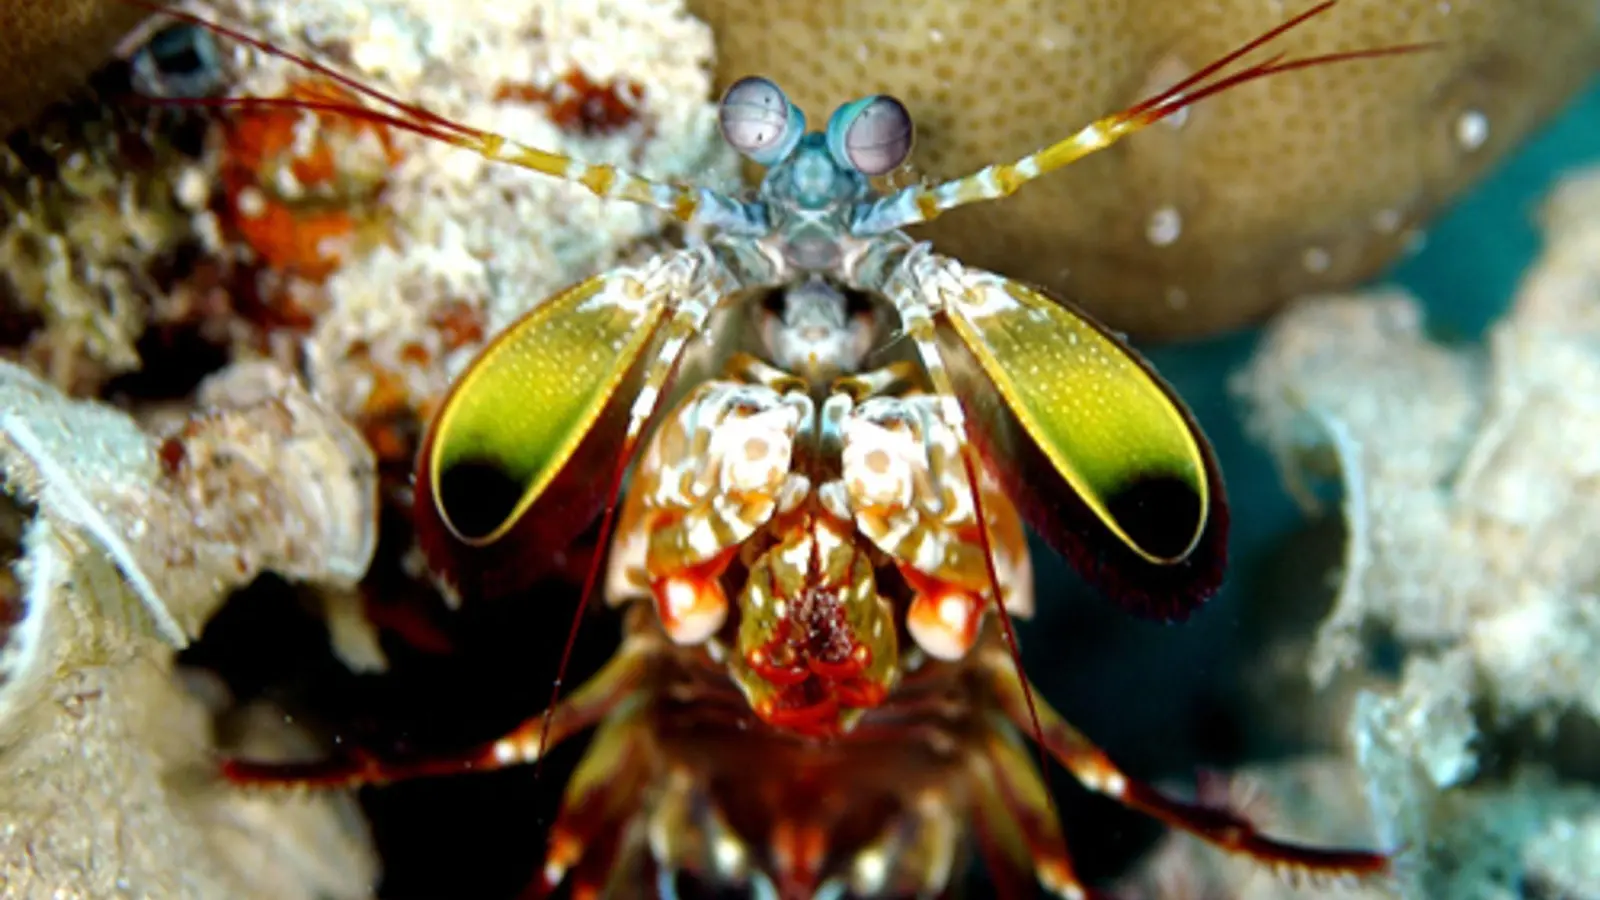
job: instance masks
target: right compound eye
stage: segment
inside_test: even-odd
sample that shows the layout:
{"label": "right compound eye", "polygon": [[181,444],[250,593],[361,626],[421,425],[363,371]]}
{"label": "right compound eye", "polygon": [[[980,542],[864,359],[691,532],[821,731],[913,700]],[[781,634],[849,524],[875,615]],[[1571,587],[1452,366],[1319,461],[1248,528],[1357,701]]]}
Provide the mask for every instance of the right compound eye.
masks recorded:
{"label": "right compound eye", "polygon": [[842,106],[830,120],[827,130],[829,148],[837,163],[870,177],[886,175],[903,164],[911,152],[914,132],[911,117],[903,103],[889,95],[876,95]]}
{"label": "right compound eye", "polygon": [[722,99],[719,110],[719,125],[725,140],[740,154],[761,165],[770,166],[784,159],[798,143],[805,130],[804,117],[772,80],[757,76],[750,76],[739,80],[730,87]]}

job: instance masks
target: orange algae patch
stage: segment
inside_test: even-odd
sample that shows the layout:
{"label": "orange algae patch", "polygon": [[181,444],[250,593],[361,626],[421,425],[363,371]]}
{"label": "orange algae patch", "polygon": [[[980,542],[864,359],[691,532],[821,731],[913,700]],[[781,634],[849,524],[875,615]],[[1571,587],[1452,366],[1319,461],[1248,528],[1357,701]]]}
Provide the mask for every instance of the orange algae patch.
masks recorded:
{"label": "orange algae patch", "polygon": [[487,323],[482,312],[472,305],[463,301],[446,301],[430,318],[430,325],[440,332],[446,351],[453,351],[483,343],[486,338]]}
{"label": "orange algae patch", "polygon": [[[321,282],[340,267],[363,238],[382,231],[380,218],[370,206],[387,182],[387,172],[403,158],[394,146],[388,127],[338,114],[289,107],[247,109],[228,125],[223,173],[227,226],[256,252],[265,266]],[[301,102],[357,105],[357,98],[343,87],[320,82],[296,82],[285,97]]]}
{"label": "orange algae patch", "polygon": [[567,133],[593,137],[614,133],[638,121],[643,94],[643,87],[631,81],[624,80],[601,83],[593,81],[583,72],[575,70],[566,75],[550,89],[541,89],[528,84],[512,83],[502,85],[496,90],[495,99],[499,101],[511,100],[544,105],[552,122]]}

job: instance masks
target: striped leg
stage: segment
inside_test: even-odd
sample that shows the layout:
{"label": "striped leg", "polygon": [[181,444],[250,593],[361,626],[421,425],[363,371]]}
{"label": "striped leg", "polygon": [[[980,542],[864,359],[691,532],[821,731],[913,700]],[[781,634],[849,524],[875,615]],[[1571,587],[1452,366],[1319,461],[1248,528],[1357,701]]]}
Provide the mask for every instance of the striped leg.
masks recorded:
{"label": "striped leg", "polygon": [[566,881],[567,895],[575,900],[595,900],[612,895],[638,875],[644,849],[642,806],[648,805],[654,771],[649,761],[653,752],[645,705],[635,704],[600,725],[589,748],[565,789],[560,812],[551,828],[544,865],[522,896],[535,899],[550,896]]}
{"label": "striped leg", "polygon": [[599,672],[563,700],[548,716],[550,730],[541,744],[541,732],[547,717],[542,714],[529,718],[503,737],[459,753],[415,760],[385,760],[356,749],[342,756],[311,762],[270,762],[230,759],[222,762],[222,774],[228,781],[241,786],[320,789],[348,788],[466,772],[489,771],[537,762],[540,756],[569,737],[592,728],[628,699],[648,675],[654,654],[654,645],[642,637],[630,637]]}
{"label": "striped leg", "polygon": [[1047,704],[1036,700],[1030,710],[1008,654],[996,649],[986,649],[982,661],[991,686],[1007,716],[1022,729],[1033,734],[1031,713],[1036,712],[1041,742],[1051,755],[1086,787],[1182,831],[1186,831],[1228,853],[1250,857],[1274,869],[1292,876],[1331,879],[1384,877],[1390,870],[1390,858],[1384,854],[1361,850],[1316,847],[1276,840],[1261,834],[1253,824],[1229,808],[1182,801],[1165,796],[1151,786],[1126,776],[1108,757]]}
{"label": "striped leg", "polygon": [[[978,774],[979,799],[976,829],[988,872],[996,879],[1004,878],[1004,871],[1024,872],[1053,896],[1065,900],[1088,900],[1101,896],[1084,885],[1075,873],[1048,790],[1037,767],[1016,733],[1009,726],[998,724],[988,732]],[[1031,892],[1013,887],[1015,896],[1032,896]]]}

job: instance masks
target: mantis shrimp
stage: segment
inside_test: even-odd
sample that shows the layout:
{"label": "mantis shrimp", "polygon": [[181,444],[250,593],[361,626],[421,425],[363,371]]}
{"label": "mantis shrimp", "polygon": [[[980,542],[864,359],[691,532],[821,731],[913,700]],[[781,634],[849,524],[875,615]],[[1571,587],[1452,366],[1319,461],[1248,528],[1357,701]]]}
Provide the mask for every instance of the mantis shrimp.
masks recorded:
{"label": "mantis shrimp", "polygon": [[[611,544],[588,569],[583,599],[598,591],[623,613],[623,643],[604,668],[540,714],[485,745],[430,759],[383,759],[357,751],[309,764],[228,759],[223,774],[235,784],[338,788],[539,763],[558,744],[592,729],[593,739],[569,784],[531,895],[677,898],[690,884],[780,898],[948,896],[974,851],[1003,895],[1093,896],[1072,865],[1045,779],[1024,738],[1090,789],[1231,852],[1309,877],[1373,877],[1388,870],[1386,854],[1276,841],[1230,809],[1172,799],[1124,772],[1035,693],[1021,670],[1010,617],[1030,615],[1035,601],[1025,522],[1102,592],[1135,614],[1171,622],[1189,617],[1219,588],[1226,566],[1227,505],[1221,473],[1206,439],[1179,397],[1126,343],[1065,301],[1002,275],[969,267],[904,232],[964,204],[994,201],[1238,83],[1416,50],[1416,44],[1239,65],[1243,58],[1336,5],[1329,0],[1295,16],[1167,89],[1025,157],[943,183],[882,190],[874,186],[911,157],[913,115],[894,97],[873,94],[841,105],[817,132],[777,84],[755,75],[730,85],[718,106],[723,139],[766,174],[749,196],[647,179],[608,165],[590,165],[447,119],[223,26],[166,13],[299,63],[340,86],[338,95],[216,99],[215,106],[296,110],[413,132],[495,161],[579,184],[601,198],[644,205],[709,235],[682,248],[596,274],[549,297],[487,344],[437,409],[415,462],[416,537],[442,590],[459,599],[525,594],[580,529],[598,519]],[[717,357],[710,377],[689,377],[682,362],[694,350]]]}

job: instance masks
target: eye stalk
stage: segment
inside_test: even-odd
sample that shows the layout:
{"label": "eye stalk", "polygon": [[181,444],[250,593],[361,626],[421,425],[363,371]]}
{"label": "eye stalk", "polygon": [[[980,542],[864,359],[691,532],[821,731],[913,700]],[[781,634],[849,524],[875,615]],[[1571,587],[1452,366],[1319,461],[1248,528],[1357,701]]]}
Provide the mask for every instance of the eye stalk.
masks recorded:
{"label": "eye stalk", "polygon": [[881,94],[859,99],[840,107],[829,120],[825,137],[830,153],[838,164],[870,177],[885,175],[902,165],[910,154],[914,139],[914,127],[909,111],[897,98]]}
{"label": "eye stalk", "polygon": [[723,96],[719,108],[719,126],[724,139],[740,154],[761,165],[770,166],[780,162],[792,152],[806,131],[805,116],[772,80],[757,76],[748,76],[734,83]]}

